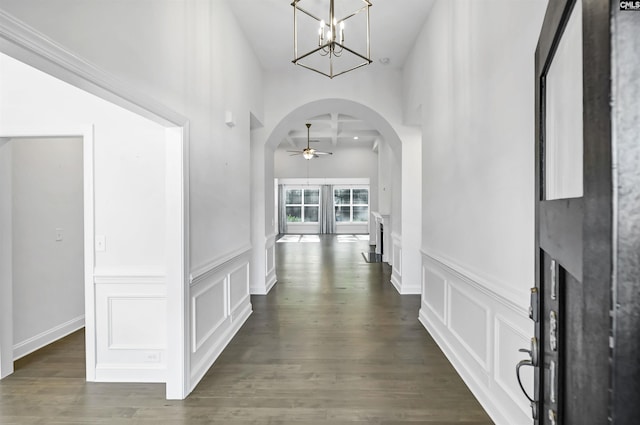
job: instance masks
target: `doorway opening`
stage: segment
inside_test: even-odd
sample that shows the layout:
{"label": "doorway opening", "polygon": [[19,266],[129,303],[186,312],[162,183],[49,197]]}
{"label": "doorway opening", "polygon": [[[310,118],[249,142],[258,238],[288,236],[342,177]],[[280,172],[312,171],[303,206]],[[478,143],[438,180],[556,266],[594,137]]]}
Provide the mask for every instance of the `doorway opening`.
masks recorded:
{"label": "doorway opening", "polygon": [[0,192],[4,203],[2,233],[6,235],[3,252],[3,263],[10,266],[3,272],[10,287],[5,287],[2,294],[10,304],[1,318],[10,326],[10,338],[3,338],[2,357],[14,363],[14,368],[29,367],[33,362],[25,360],[31,354],[83,328],[85,323],[85,222],[84,146],[83,137],[73,136],[4,137],[0,148],[0,154],[5,182]]}

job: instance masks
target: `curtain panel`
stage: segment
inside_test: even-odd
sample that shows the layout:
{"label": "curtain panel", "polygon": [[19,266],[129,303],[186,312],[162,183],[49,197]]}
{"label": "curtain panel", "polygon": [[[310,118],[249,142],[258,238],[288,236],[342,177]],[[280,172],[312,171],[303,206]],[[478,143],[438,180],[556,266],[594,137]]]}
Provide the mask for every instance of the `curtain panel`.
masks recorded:
{"label": "curtain panel", "polygon": [[333,185],[322,185],[321,190],[320,233],[323,234],[331,234],[335,232],[335,224],[333,210],[334,210],[334,206]]}
{"label": "curtain panel", "polygon": [[278,186],[278,234],[287,234],[287,225],[286,206],[285,208],[286,202],[284,185],[280,184]]}

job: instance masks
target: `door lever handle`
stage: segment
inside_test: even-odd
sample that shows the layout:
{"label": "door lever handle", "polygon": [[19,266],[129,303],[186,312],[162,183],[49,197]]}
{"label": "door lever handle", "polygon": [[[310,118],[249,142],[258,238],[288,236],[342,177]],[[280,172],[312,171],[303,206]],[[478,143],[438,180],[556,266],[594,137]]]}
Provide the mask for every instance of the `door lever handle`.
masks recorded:
{"label": "door lever handle", "polygon": [[532,404],[536,401],[531,397],[530,397],[528,393],[525,389],[521,381],[520,372],[521,367],[525,366],[529,366],[533,367],[533,364],[531,360],[527,359],[523,360],[521,360],[516,366],[516,375],[518,383],[522,391],[527,398]]}
{"label": "door lever handle", "polygon": [[[538,420],[538,402],[534,398],[530,397],[528,393],[525,389],[521,381],[520,372],[521,367],[528,366],[535,367],[530,359],[520,360],[516,366],[516,374],[517,380],[521,390],[527,399],[529,400],[532,411],[532,416],[534,420]],[[523,351],[528,352],[529,350],[522,349],[518,351]]]}
{"label": "door lever handle", "polygon": [[522,360],[516,364],[516,374],[517,380],[521,390],[525,396],[529,400],[532,410],[532,416],[535,421],[538,417],[538,403],[534,398],[529,396],[522,383],[520,374],[520,370],[523,366],[538,367],[539,351],[537,339],[534,336],[531,340],[531,349],[526,349],[522,348],[518,351],[529,355],[529,359]]}

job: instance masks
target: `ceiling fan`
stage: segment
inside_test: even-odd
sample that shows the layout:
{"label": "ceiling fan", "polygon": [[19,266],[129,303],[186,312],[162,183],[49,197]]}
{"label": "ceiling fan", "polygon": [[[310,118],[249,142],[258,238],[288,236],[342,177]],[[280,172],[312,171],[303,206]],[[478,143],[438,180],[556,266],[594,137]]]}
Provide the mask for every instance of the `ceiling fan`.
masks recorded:
{"label": "ceiling fan", "polygon": [[307,147],[301,151],[292,151],[290,150],[286,152],[291,152],[290,156],[301,155],[307,160],[318,157],[321,155],[332,155],[332,152],[325,152],[319,151],[310,147],[310,130],[311,124],[306,122],[307,131],[308,129],[307,140]]}

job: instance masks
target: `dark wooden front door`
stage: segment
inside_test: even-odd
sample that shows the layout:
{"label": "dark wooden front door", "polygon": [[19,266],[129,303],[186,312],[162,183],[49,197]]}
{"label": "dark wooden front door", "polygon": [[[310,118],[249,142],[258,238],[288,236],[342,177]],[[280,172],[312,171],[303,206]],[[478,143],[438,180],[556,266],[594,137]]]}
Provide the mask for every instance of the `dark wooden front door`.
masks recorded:
{"label": "dark wooden front door", "polygon": [[640,11],[623,10],[621,1],[571,0],[550,0],[536,51],[536,204],[535,225],[536,287],[532,289],[531,317],[535,322],[535,337],[532,343],[535,389],[531,396],[536,425],[574,424],[580,425],[635,424],[640,420],[640,202],[640,57],[637,47],[637,36],[640,32]]}

